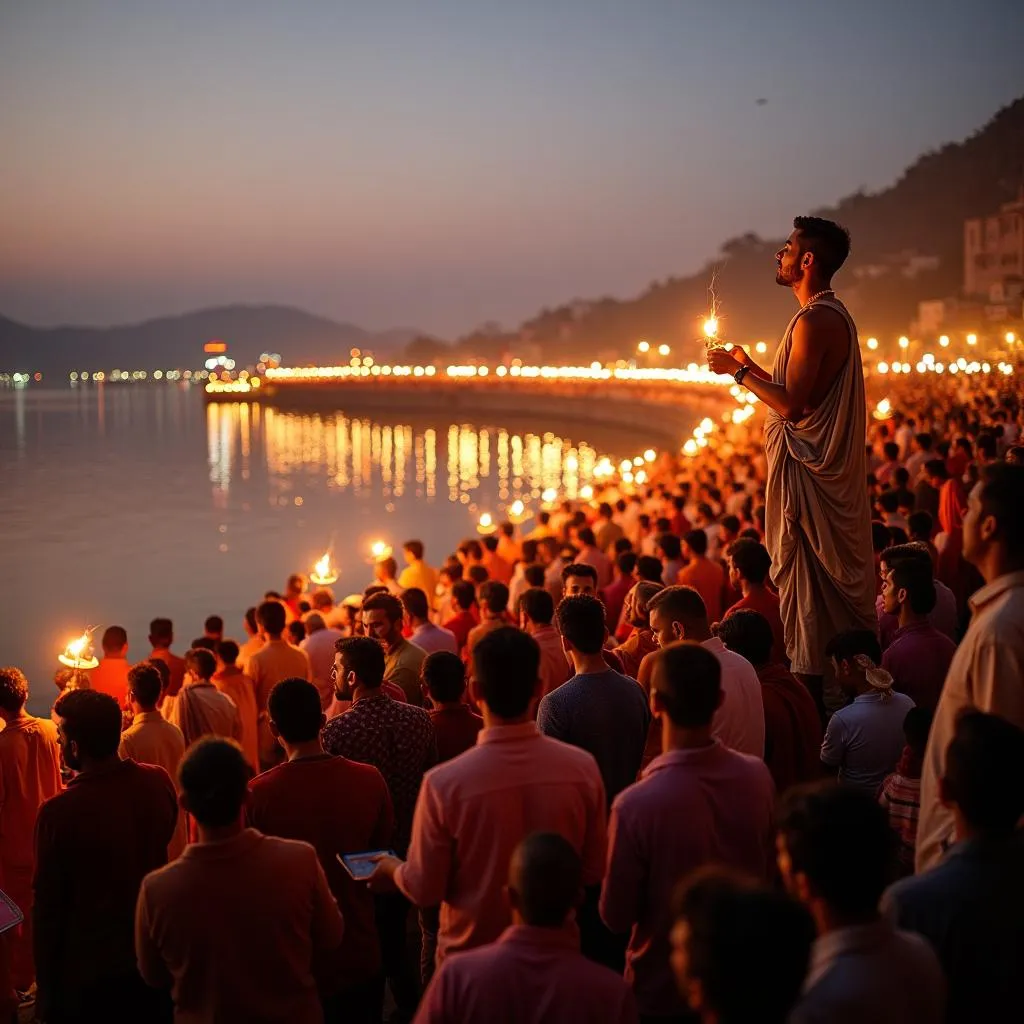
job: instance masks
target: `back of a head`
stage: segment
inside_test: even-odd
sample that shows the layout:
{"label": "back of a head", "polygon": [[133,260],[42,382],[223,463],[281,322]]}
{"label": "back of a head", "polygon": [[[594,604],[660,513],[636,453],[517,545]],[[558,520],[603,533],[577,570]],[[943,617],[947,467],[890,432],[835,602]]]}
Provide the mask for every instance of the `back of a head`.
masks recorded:
{"label": "back of a head", "polygon": [[641,580],[657,583],[661,582],[664,570],[661,562],[657,557],[648,555],[642,555],[637,559],[636,572]]}
{"label": "back of a head", "polygon": [[311,595],[311,602],[312,608],[318,611],[328,611],[334,606],[334,600],[332,592],[325,588],[319,588]]}
{"label": "back of a head", "polygon": [[481,603],[491,614],[499,615],[507,609],[509,598],[509,588],[503,583],[497,580],[488,580],[481,585],[479,593],[479,599]]}
{"label": "back of a head", "polygon": [[393,579],[397,574],[397,562],[392,556],[377,560],[377,565],[385,579]]}
{"label": "back of a head", "polygon": [[494,534],[483,537],[482,542],[483,549],[492,554],[496,553],[499,545],[499,538]]}
{"label": "back of a head", "polygon": [[186,752],[178,768],[178,783],[189,811],[200,825],[210,828],[229,826],[239,820],[246,796],[252,772],[240,746],[231,740],[207,735],[198,740]]}
{"label": "back of a head", "polygon": [[648,656],[653,658],[651,681],[652,691],[657,693],[662,707],[674,726],[681,728],[701,728],[709,726],[721,700],[721,667],[717,657],[699,644],[683,640]]}
{"label": "back of a head", "polygon": [[699,983],[700,1009],[708,1020],[711,1013],[720,1024],[745,1024],[754,1020],[762,1024],[785,1024],[802,991],[815,938],[815,923],[804,906],[785,894],[760,885],[752,879],[720,866],[709,866],[698,870],[683,879],[674,895],[673,920],[685,923],[686,983]]}
{"label": "back of a head", "polygon": [[533,563],[537,560],[539,545],[537,539],[525,539],[522,543],[521,547],[522,561],[527,565]]}
{"label": "back of a head", "polygon": [[883,523],[874,519],[871,523],[872,541],[873,551],[877,553],[881,552],[892,545],[891,534],[888,527]]}
{"label": "back of a head", "polygon": [[637,562],[637,555],[632,551],[624,551],[616,558],[616,565],[619,572],[624,576],[628,577],[632,574]]}
{"label": "back of a head", "polygon": [[924,564],[916,560],[905,559],[897,562],[892,568],[892,586],[898,591],[905,590],[910,608],[915,614],[924,615],[930,614],[936,606],[937,595],[931,562]]}
{"label": "back of a head", "polygon": [[382,645],[374,638],[363,636],[340,638],[335,645],[336,652],[341,655],[347,671],[354,672],[358,682],[369,688],[377,688],[382,684],[385,671],[385,655]]}
{"label": "back of a head", "polygon": [[418,540],[410,540],[405,542],[403,548],[410,556],[414,560],[422,560],[424,556],[424,546],[422,542]]}
{"label": "back of a head", "polygon": [[170,687],[171,681],[170,667],[164,659],[157,658],[153,658],[144,663],[150,665],[156,669],[160,676],[162,690],[165,691]]}
{"label": "back of a head", "polygon": [[847,662],[852,662],[857,655],[866,655],[875,666],[881,663],[881,648],[876,634],[872,630],[852,629],[841,632],[829,640],[826,646],[825,653],[826,657],[835,659],[836,663]]}
{"label": "back of a head", "polygon": [[[666,532],[659,535],[656,542],[658,548],[666,560],[673,561],[677,561],[681,559],[682,555],[682,546],[679,537],[671,533]],[[706,550],[706,536],[703,531],[691,531],[691,533],[700,533],[704,538],[704,550]],[[702,554],[701,550],[695,553]],[[687,540],[691,536],[688,533]]]}
{"label": "back of a head", "polygon": [[885,490],[879,497],[878,502],[883,511],[889,514],[893,514],[897,512],[899,503],[899,496],[895,490]]}
{"label": "back of a head", "polygon": [[427,655],[421,667],[422,678],[432,699],[440,703],[453,703],[461,700],[466,688],[466,677],[465,666],[460,657],[452,652],[444,651],[436,651]]}
{"label": "back of a head", "polygon": [[205,648],[191,648],[185,655],[186,668],[201,680],[210,680],[216,671],[216,660],[213,652]]}
{"label": "back of a head", "polygon": [[419,620],[427,620],[429,613],[429,604],[426,593],[421,588],[408,588],[401,594],[401,601],[406,611],[411,618]]}
{"label": "back of a head", "polygon": [[925,707],[915,706],[908,711],[904,719],[903,730],[907,746],[919,757],[924,756],[933,719],[933,712]]}
{"label": "back of a head", "polygon": [[272,600],[261,603],[257,610],[256,616],[261,629],[271,636],[278,636],[283,632],[286,622],[286,611],[284,605],[277,601]]}
{"label": "back of a head", "polygon": [[932,563],[930,551],[924,543],[917,541],[912,541],[904,544],[887,546],[881,553],[880,560],[887,568],[891,569],[901,562],[906,561],[912,562],[924,567],[931,567]]}
{"label": "back of a head", "polygon": [[88,689],[75,689],[63,693],[56,702],[53,709],[56,717],[62,720],[65,736],[78,745],[79,757],[83,755],[97,760],[106,759],[116,756],[120,744],[122,719],[121,710],[115,698],[99,691]]}
{"label": "back of a head", "polygon": [[489,580],[490,575],[486,567],[480,564],[469,565],[466,571],[466,578],[476,587],[485,583]]}
{"label": "back of a head", "polygon": [[326,623],[322,615],[318,612],[309,612],[304,619],[305,630],[308,637],[327,628]]}
{"label": "back of a head", "polygon": [[843,920],[865,920],[873,917],[890,876],[894,853],[894,835],[889,827],[886,813],[876,800],[860,790],[826,781],[792,788],[782,797],[777,829],[784,842],[792,872],[805,874],[813,895],[827,904],[831,911]]}
{"label": "back of a head", "polygon": [[173,624],[171,620],[166,618],[157,618],[151,621],[149,629],[149,636],[151,643],[155,646],[169,647],[173,640]]}
{"label": "back of a head", "polygon": [[464,611],[468,611],[475,602],[476,598],[475,588],[472,582],[468,580],[458,580],[452,585],[451,594],[453,601]]}
{"label": "back of a head", "polygon": [[509,888],[513,893],[517,909],[528,926],[559,929],[582,896],[582,862],[580,856],[567,839],[556,833],[533,833],[519,843],[512,855],[509,873]]}
{"label": "back of a head", "polygon": [[534,588],[541,588],[544,586],[546,573],[545,566],[540,563],[535,563],[524,566],[523,574],[524,579],[529,587]]}
{"label": "back of a head", "polygon": [[104,632],[101,641],[101,646],[104,654],[109,656],[121,652],[128,644],[128,638],[126,630],[120,626],[110,626]]}
{"label": "back of a head", "polygon": [[11,715],[17,714],[25,705],[28,695],[28,682],[22,671],[14,666],[0,668],[0,709]]}
{"label": "back of a head", "polygon": [[727,554],[733,565],[741,577],[748,582],[755,585],[760,585],[764,583],[771,569],[771,560],[766,548],[757,541],[743,538],[735,541],[729,546]]}
{"label": "back of a head", "polygon": [[546,626],[551,624],[554,616],[554,603],[549,591],[537,587],[526,590],[520,597],[520,609],[533,624],[540,626]]}
{"label": "back of a head", "polygon": [[193,639],[190,645],[190,649],[204,649],[215,653],[217,646],[217,641],[212,637],[206,635]]}
{"label": "back of a head", "polygon": [[128,689],[136,703],[145,710],[152,710],[159,701],[164,688],[163,679],[154,662],[143,662],[131,667],[128,672]]}
{"label": "back of a head", "polygon": [[658,611],[671,622],[678,622],[696,627],[707,624],[707,610],[701,595],[693,588],[682,584],[663,588],[649,601],[649,608],[652,613]]}
{"label": "back of a head", "polygon": [[1003,462],[993,464],[986,467],[981,479],[979,494],[982,520],[992,516],[996,525],[994,537],[1005,549],[1008,556],[1016,561],[1024,556],[1024,525],[1021,518],[1021,510],[1024,506],[1024,467]]}
{"label": "back of a head", "polygon": [[920,510],[912,513],[908,518],[908,525],[911,538],[926,540],[930,538],[934,527],[934,521],[932,516],[927,510]]}
{"label": "back of a head", "polygon": [[537,643],[531,636],[512,627],[500,627],[488,633],[477,642],[473,650],[473,672],[480,698],[497,718],[514,719],[526,714],[537,691],[540,653]]}
{"label": "back of a head", "polygon": [[760,613],[752,609],[739,609],[728,616],[717,625],[716,634],[728,649],[739,655],[756,667],[761,667],[770,663],[774,644],[774,637],[771,626],[766,618]]}
{"label": "back of a head", "polygon": [[1005,718],[977,711],[966,711],[958,717],[953,738],[947,750],[942,789],[944,799],[956,804],[970,826],[981,833],[994,836],[1011,836],[1024,813],[1024,731]]}
{"label": "back of a head", "polygon": [[811,252],[823,280],[830,281],[834,274],[843,266],[850,252],[850,237],[847,230],[835,222],[814,216],[799,216],[794,219],[794,227],[800,234],[801,252]]}
{"label": "back of a head", "polygon": [[223,618],[218,615],[212,615],[207,617],[204,623],[204,632],[209,635],[219,637],[223,634],[224,626]]}
{"label": "back of a head", "polygon": [[475,539],[469,539],[462,542],[457,549],[460,554],[470,559],[479,560],[483,554],[483,550],[480,542]]}
{"label": "back of a head", "polygon": [[319,692],[313,684],[301,678],[290,678],[277,683],[270,692],[267,705],[270,719],[286,742],[296,744],[315,740],[320,732],[323,716]]}
{"label": "back of a head", "polygon": [[250,632],[254,634],[258,632],[259,628],[259,624],[257,618],[257,608],[254,606],[247,608],[244,614],[245,622]]}
{"label": "back of a head", "polygon": [[577,535],[580,543],[585,546],[592,547],[596,545],[596,538],[592,529],[588,527],[583,527],[578,530]]}
{"label": "back of a head", "polygon": [[949,473],[944,460],[940,458],[926,461],[924,468],[926,476],[942,481],[949,480]]}
{"label": "back of a head", "polygon": [[561,636],[574,648],[584,655],[592,655],[600,652],[606,635],[606,611],[602,602],[595,597],[587,595],[565,597],[557,608],[558,628]]}

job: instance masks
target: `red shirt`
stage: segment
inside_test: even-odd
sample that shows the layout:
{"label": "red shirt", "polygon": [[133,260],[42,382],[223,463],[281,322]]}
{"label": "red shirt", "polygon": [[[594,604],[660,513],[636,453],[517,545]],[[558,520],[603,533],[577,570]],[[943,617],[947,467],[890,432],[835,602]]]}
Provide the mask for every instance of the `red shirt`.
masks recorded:
{"label": "red shirt", "polygon": [[135,973],[134,923],[136,902],[144,876],[167,863],[167,848],[174,835],[178,812],[175,788],[164,769],[127,760],[71,779],[66,790],[41,805],[37,821],[34,928],[37,982],[60,1005],[65,998],[72,1005],[78,991],[106,980]]}
{"label": "red shirt", "polygon": [[757,672],[762,688],[765,722],[765,760],[779,793],[798,783],[813,781],[821,777],[820,751],[822,735],[821,720],[813,698],[807,689],[783,665],[775,663],[760,667]]}
{"label": "red shirt", "polygon": [[773,636],[772,660],[783,665],[789,665],[786,649],[783,626],[780,613],[780,602],[778,597],[765,587],[754,587],[747,596],[740,599],[726,611],[724,618],[728,618],[734,612],[743,609],[756,611],[766,619],[771,627]]}
{"label": "red shirt", "polygon": [[606,621],[609,629],[614,631],[618,625],[625,599],[635,582],[628,576],[621,576],[606,587],[601,590],[599,596],[606,608]]}
{"label": "red shirt", "polygon": [[443,628],[448,630],[454,634],[460,652],[466,647],[470,631],[476,626],[477,622],[472,614],[466,611],[461,611],[442,624]]}
{"label": "red shirt", "polygon": [[345,927],[341,955],[345,968],[341,983],[347,988],[379,973],[381,961],[374,912],[374,900],[364,882],[354,881],[337,859],[337,855],[389,848],[394,825],[392,804],[383,775],[373,766],[327,755],[285,762],[256,777],[250,784],[252,799],[249,811],[249,824],[264,834],[308,842],[316,849],[317,855],[342,914]]}
{"label": "red shirt", "polygon": [[428,712],[435,731],[439,763],[450,760],[476,744],[477,735],[483,727],[483,718],[472,711],[468,706],[463,704],[455,707],[439,708]]}
{"label": "red shirt", "polygon": [[149,660],[160,660],[166,663],[170,672],[170,681],[165,696],[176,696],[184,682],[185,670],[185,660],[171,653],[168,648],[155,649],[151,652]]}

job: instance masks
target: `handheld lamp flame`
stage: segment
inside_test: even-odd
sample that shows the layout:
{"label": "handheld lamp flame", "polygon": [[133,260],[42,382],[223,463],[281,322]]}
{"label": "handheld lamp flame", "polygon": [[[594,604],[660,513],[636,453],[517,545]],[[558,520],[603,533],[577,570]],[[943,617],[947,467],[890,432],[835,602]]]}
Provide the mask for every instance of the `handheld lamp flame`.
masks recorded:
{"label": "handheld lamp flame", "polygon": [[878,403],[873,413],[873,417],[878,420],[885,420],[889,418],[891,414],[891,401],[887,398],[883,398]]}
{"label": "handheld lamp flame", "polygon": [[489,535],[494,533],[496,529],[491,513],[484,512],[480,515],[476,529],[479,534],[484,535]]}
{"label": "handheld lamp flame", "polygon": [[66,667],[78,670],[85,670],[96,668],[99,663],[93,653],[91,643],[91,631],[87,630],[80,636],[68,642],[64,650],[58,657],[58,661]]}
{"label": "handheld lamp flame", "polygon": [[385,542],[381,540],[377,540],[372,543],[370,548],[372,561],[376,563],[391,557],[393,548]]}
{"label": "handheld lamp flame", "polygon": [[508,520],[518,525],[531,516],[521,499],[517,499],[507,508]]}
{"label": "handheld lamp flame", "polygon": [[338,574],[336,568],[332,566],[330,552],[326,552],[314,565],[310,578],[313,583],[322,586],[327,586],[335,582],[338,578]]}

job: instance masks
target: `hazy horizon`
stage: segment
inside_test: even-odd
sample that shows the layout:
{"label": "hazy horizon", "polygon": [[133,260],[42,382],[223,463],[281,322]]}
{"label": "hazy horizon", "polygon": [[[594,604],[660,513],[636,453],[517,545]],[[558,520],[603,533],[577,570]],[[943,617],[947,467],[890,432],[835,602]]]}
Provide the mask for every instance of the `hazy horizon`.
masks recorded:
{"label": "hazy horizon", "polygon": [[971,134],[1024,90],[1018,40],[1024,37],[1024,6],[999,2],[789,3],[782,13],[756,0],[726,0],[713,6],[641,0],[615,5],[576,0],[381,2],[370,4],[240,2],[67,0],[5,7],[0,16],[0,118],[6,156],[0,167],[0,314],[34,326],[126,324],[213,306],[282,304],[372,330],[408,327],[453,337],[488,319],[512,326],[546,306],[586,297],[635,295],[652,280],[694,271],[729,237],[749,231],[784,236],[793,217],[857,191],[885,189],[922,153]]}

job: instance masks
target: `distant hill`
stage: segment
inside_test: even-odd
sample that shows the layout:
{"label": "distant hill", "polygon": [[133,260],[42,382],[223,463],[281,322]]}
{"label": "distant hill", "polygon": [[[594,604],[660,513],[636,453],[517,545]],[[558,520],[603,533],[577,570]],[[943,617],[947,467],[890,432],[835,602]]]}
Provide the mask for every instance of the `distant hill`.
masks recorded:
{"label": "distant hill", "polygon": [[203,344],[222,340],[239,368],[256,363],[263,352],[280,353],[288,363],[347,362],[352,346],[383,353],[401,350],[417,332],[401,329],[374,334],[349,323],[339,323],[287,306],[235,306],[212,308],[137,324],[108,327],[76,327],[35,328],[0,317],[0,370],[62,375],[74,370],[197,368],[204,362]]}
{"label": "distant hill", "polygon": [[[1024,181],[1024,97],[998,112],[986,126],[963,142],[947,145],[918,159],[893,186],[874,194],[858,193],[825,210],[809,211],[841,222],[852,232],[851,258],[837,280],[837,288],[858,318],[862,331],[881,335],[903,333],[916,315],[918,301],[958,294],[963,280],[963,220],[991,212],[1017,195]],[[576,300],[554,309],[546,309],[511,333],[481,330],[460,339],[453,354],[494,357],[500,353],[530,349],[547,361],[590,360],[598,353],[631,354],[638,340],[646,338],[679,346],[678,352],[698,358],[699,317],[707,305],[707,290],[713,271],[717,269],[717,288],[724,310],[725,337],[739,341],[776,340],[794,310],[791,294],[774,283],[774,255],[783,238],[765,239],[749,234],[727,241],[701,272],[686,278],[666,277],[633,299]],[[427,352],[436,342],[422,337],[413,344]]]}

